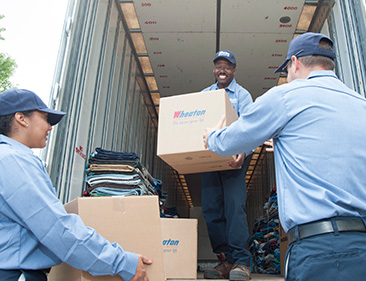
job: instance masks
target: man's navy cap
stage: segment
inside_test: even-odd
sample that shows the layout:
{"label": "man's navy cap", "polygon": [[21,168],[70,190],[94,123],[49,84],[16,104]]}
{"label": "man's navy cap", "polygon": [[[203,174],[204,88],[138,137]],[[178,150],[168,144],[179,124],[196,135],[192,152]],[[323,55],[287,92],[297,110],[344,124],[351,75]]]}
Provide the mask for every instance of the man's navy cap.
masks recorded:
{"label": "man's navy cap", "polygon": [[223,58],[227,60],[236,66],[236,60],[234,55],[231,51],[227,50],[222,50],[218,52],[217,52],[213,61],[214,63],[217,59],[222,58]]}
{"label": "man's navy cap", "polygon": [[332,51],[319,48],[319,44],[320,40],[324,38],[330,41],[333,45],[333,41],[328,37],[319,33],[315,33],[309,32],[298,36],[293,39],[290,43],[286,59],[284,63],[280,67],[276,69],[275,73],[280,72],[284,72],[284,69],[293,55],[297,57],[301,57],[311,55],[319,55],[328,57],[334,60],[336,57],[334,50],[334,45]]}
{"label": "man's navy cap", "polygon": [[0,116],[15,114],[16,112],[20,112],[36,110],[48,113],[48,121],[52,126],[58,123],[66,113],[64,112],[48,108],[44,102],[33,92],[28,90],[22,89],[12,89],[0,93]]}

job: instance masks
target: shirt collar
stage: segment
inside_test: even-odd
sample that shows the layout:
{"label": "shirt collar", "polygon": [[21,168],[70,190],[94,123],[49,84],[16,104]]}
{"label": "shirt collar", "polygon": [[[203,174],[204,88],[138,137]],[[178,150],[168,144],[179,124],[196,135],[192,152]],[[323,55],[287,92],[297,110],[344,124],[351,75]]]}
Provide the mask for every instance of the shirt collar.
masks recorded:
{"label": "shirt collar", "polygon": [[0,144],[3,143],[8,144],[12,147],[16,148],[15,149],[23,151],[25,153],[33,154],[33,151],[28,147],[17,141],[6,136],[2,134],[0,134]]}
{"label": "shirt collar", "polygon": [[[234,77],[233,79],[229,85],[224,89],[231,92],[235,92],[235,87],[236,81]],[[219,89],[218,84],[216,81],[216,89]]]}
{"label": "shirt collar", "polygon": [[338,78],[335,73],[331,70],[319,70],[311,72],[307,78],[308,79],[310,79],[320,77],[325,77],[325,76],[337,78],[338,80]]}

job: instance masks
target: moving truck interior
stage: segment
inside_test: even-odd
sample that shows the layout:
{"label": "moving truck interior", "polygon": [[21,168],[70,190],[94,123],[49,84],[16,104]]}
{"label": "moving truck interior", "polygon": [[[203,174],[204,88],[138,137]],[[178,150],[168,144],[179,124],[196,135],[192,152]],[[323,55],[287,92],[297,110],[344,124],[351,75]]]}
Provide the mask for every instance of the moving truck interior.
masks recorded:
{"label": "moving truck interior", "polygon": [[[201,179],[199,173],[180,174],[157,156],[157,144],[160,98],[198,92],[215,82],[212,72],[214,54],[221,49],[232,50],[237,60],[236,81],[248,90],[254,100],[272,87],[286,83],[286,75],[273,72],[284,61],[291,38],[308,31],[324,33],[334,40],[337,56],[335,73],[346,85],[365,97],[366,89],[366,12],[365,1],[353,0],[286,0],[282,1],[264,0],[130,0],[69,0],[50,97],[50,106],[67,113],[62,122],[53,129],[47,147],[40,156],[47,162],[47,168],[60,200],[65,204],[81,196],[85,190],[85,168],[90,154],[98,147],[108,150],[134,152],[139,156],[142,164],[153,177],[162,181],[162,189],[167,195],[163,206],[176,209],[180,218],[198,218],[198,263],[215,262],[217,258],[212,252],[207,235],[204,231],[204,221],[201,209]],[[247,211],[250,235],[253,230],[255,220],[264,214],[264,206],[272,190],[276,185],[273,154],[260,145],[253,153],[246,172],[247,198]]]}

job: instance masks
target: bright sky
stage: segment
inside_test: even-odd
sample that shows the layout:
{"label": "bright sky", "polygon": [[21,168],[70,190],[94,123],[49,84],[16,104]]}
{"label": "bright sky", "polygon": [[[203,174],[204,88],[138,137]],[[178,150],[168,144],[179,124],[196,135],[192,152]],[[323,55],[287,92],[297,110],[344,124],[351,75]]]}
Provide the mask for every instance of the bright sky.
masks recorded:
{"label": "bright sky", "polygon": [[15,73],[10,80],[15,84],[17,88],[24,88],[36,92],[47,105],[48,103],[51,87],[62,31],[68,0],[0,0],[0,14],[5,16],[0,22],[0,27],[7,29],[0,34],[6,39],[0,41],[0,53],[5,53],[15,60],[18,66]]}

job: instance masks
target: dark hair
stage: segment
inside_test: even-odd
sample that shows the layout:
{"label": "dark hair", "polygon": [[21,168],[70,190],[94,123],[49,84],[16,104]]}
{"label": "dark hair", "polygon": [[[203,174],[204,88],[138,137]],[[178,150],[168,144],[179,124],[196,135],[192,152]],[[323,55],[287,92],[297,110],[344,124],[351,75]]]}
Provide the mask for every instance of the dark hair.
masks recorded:
{"label": "dark hair", "polygon": [[[319,55],[312,55],[308,56],[300,57],[299,60],[306,66],[320,65],[329,70],[333,70],[335,67],[335,62],[330,58],[325,56]],[[333,43],[329,40],[325,38],[322,38],[319,43],[319,48],[332,51],[333,45]]]}
{"label": "dark hair", "polygon": [[[10,132],[12,128],[12,124],[15,114],[15,113],[7,115],[3,116],[0,116],[0,134],[3,134],[7,136]],[[22,113],[26,116],[30,117],[33,113],[33,110],[29,111],[20,112]]]}

